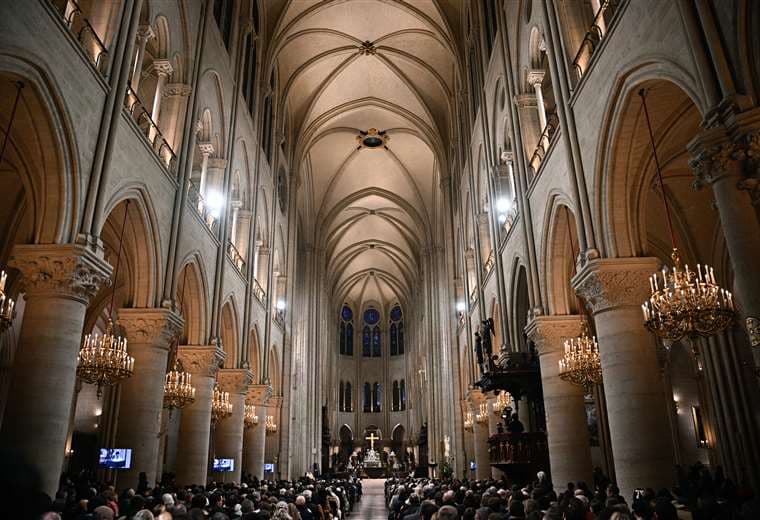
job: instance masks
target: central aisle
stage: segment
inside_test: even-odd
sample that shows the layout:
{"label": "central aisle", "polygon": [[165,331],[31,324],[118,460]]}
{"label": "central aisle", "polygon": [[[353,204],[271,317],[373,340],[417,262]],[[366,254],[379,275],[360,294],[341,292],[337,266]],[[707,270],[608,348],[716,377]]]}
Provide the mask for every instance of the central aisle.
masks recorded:
{"label": "central aisle", "polygon": [[348,518],[351,520],[374,520],[387,519],[388,513],[385,505],[384,494],[384,485],[385,479],[363,479],[362,484],[363,496],[357,507]]}

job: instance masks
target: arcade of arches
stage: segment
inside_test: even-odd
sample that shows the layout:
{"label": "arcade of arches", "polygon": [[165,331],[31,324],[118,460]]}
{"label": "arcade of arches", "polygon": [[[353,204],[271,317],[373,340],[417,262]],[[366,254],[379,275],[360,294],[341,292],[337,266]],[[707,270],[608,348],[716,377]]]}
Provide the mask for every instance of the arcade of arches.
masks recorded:
{"label": "arcade of arches", "polygon": [[[272,472],[284,478],[351,469],[373,443],[387,471],[434,467],[481,478],[502,474],[490,461],[489,437],[497,433],[504,397],[474,386],[481,376],[474,336],[492,318],[494,355],[537,359],[541,394],[507,399],[532,438],[543,438],[553,482],[590,481],[595,466],[617,481],[627,497],[634,488],[671,486],[673,467],[701,462],[760,492],[760,269],[760,196],[760,4],[749,0],[351,0],[347,1],[167,0],[14,0],[0,2],[0,266],[8,274],[3,293],[17,303],[0,342],[0,444],[41,472],[45,492],[53,496],[61,472],[91,471],[112,478],[96,461],[99,448],[131,448],[131,468],[118,471],[118,487],[135,486],[142,471],[150,483],[172,473],[182,485]],[[645,330],[640,306],[649,295],[649,275],[672,261],[668,218],[685,264],[710,264],[720,285],[733,292],[737,311],[732,327],[708,338],[663,342]],[[111,318],[134,359],[134,375],[102,390],[77,379],[78,353],[85,334],[103,334]],[[586,392],[558,377],[564,340],[578,335],[584,319],[598,340],[603,381]],[[193,377],[195,401],[171,413],[163,407],[164,375],[176,362]],[[215,385],[229,394],[233,414],[212,426],[211,408]],[[235,459],[233,473],[213,473],[209,457]],[[642,104],[644,89],[656,158]],[[244,421],[248,404],[259,421]]]}

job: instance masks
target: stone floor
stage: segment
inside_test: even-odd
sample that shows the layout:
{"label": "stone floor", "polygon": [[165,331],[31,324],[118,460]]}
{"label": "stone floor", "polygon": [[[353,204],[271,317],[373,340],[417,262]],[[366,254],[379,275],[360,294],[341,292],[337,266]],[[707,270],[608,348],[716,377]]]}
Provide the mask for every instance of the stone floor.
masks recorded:
{"label": "stone floor", "polygon": [[358,503],[358,507],[348,516],[349,520],[376,520],[387,519],[388,513],[385,505],[384,494],[384,485],[385,479],[364,479],[362,482],[363,493],[362,500]]}

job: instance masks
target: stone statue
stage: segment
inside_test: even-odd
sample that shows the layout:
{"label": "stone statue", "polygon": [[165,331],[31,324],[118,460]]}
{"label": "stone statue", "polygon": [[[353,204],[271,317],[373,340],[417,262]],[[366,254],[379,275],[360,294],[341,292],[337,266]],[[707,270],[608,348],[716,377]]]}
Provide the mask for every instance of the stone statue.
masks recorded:
{"label": "stone statue", "polygon": [[475,347],[474,347],[476,355],[476,359],[480,369],[481,374],[484,374],[485,370],[484,365],[484,358],[482,344],[482,340],[479,332],[476,331],[475,334]]}
{"label": "stone statue", "polygon": [[484,357],[486,358],[487,368],[489,371],[493,370],[493,354],[492,335],[494,335],[494,325],[492,317],[482,321],[482,338]]}

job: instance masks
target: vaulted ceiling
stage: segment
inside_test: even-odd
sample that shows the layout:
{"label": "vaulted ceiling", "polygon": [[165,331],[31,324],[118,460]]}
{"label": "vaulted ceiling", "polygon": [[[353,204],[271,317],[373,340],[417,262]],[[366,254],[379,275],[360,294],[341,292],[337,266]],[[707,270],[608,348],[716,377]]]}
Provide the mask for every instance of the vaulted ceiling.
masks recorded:
{"label": "vaulted ceiling", "polygon": [[[296,164],[300,166],[300,215],[306,231],[327,254],[327,272],[335,302],[350,301],[359,305],[372,300],[384,305],[395,301],[410,302],[420,268],[420,252],[429,242],[433,228],[440,170],[452,116],[451,103],[457,72],[456,46],[450,16],[455,7],[432,0],[300,0],[289,2],[280,13],[271,43],[278,73],[280,94],[296,136]],[[356,137],[372,128],[386,132],[387,141],[375,148],[361,146]]]}

